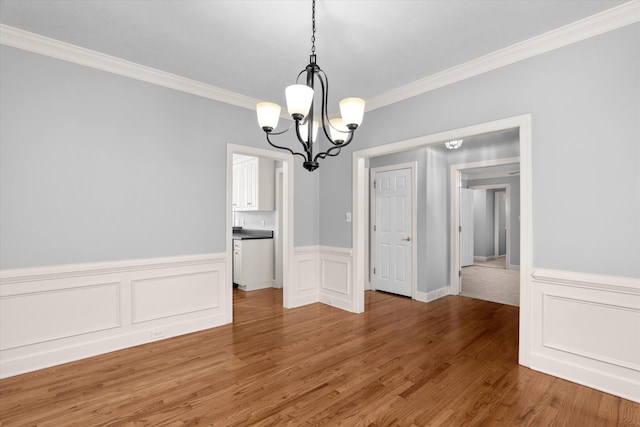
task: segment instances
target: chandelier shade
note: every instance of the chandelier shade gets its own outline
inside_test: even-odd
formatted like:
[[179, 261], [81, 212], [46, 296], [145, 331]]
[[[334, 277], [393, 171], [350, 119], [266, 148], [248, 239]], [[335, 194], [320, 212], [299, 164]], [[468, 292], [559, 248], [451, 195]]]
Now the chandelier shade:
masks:
[[[299, 124], [299, 132], [301, 137], [304, 142], [308, 142], [308, 121], [303, 124]], [[319, 122], [315, 120], [313, 121], [312, 142], [316, 142], [318, 133], [319, 123]]]
[[[304, 159], [303, 165], [308, 171], [313, 171], [319, 167], [318, 160], [338, 155], [342, 149], [351, 143], [355, 130], [362, 124], [366, 102], [360, 98], [352, 97], [343, 99], [339, 104], [341, 118], [328, 119], [328, 78], [316, 62], [315, 43], [316, 22], [315, 17], [315, 0], [312, 0], [312, 46], [309, 64], [298, 75], [297, 81], [304, 75], [306, 79], [304, 84], [298, 83], [288, 86], [285, 90], [287, 110], [293, 122], [286, 130], [275, 132], [281, 110], [279, 105], [268, 102], [261, 102], [256, 105], [259, 126], [264, 130], [268, 144], [275, 148], [285, 150]], [[275, 144], [272, 137], [284, 134], [293, 128], [302, 151], [296, 151], [288, 146]], [[314, 153], [314, 148], [320, 128], [329, 146], [325, 151]], [[316, 82], [320, 83], [318, 90], [314, 89]], [[314, 112], [314, 106], [319, 107], [320, 111]], [[317, 95], [318, 99], [314, 100]]]
[[296, 84], [287, 87], [285, 91], [287, 107], [289, 113], [294, 119], [298, 116], [301, 120], [308, 115], [313, 99], [314, 93], [313, 89], [305, 85]]
[[342, 118], [336, 118], [329, 121], [330, 125], [330, 134], [333, 141], [337, 143], [343, 143], [347, 139], [349, 134], [349, 130], [344, 123]]
[[339, 104], [343, 122], [345, 123], [348, 128], [354, 127], [354, 129], [361, 124], [363, 119], [365, 102], [363, 99], [353, 97], [341, 100]]
[[259, 125], [263, 128], [274, 129], [276, 128], [280, 117], [281, 107], [277, 104], [269, 102], [261, 102], [256, 105], [256, 109], [258, 118]]

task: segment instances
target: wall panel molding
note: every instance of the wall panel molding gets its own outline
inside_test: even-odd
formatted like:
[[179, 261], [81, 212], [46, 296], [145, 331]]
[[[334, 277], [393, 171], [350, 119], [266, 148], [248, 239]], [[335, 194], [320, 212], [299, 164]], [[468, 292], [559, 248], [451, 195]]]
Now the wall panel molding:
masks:
[[227, 294], [232, 291], [225, 286], [227, 259], [225, 253], [88, 264], [67, 265], [0, 271], [0, 378], [7, 377], [161, 339], [222, 325], [229, 322], [231, 307], [226, 307]]
[[[9, 294], [0, 296], [0, 351], [66, 338], [119, 327], [121, 326], [120, 315], [120, 282], [109, 283], [43, 291]], [[92, 316], [86, 316], [85, 312], [90, 312]], [[77, 304], [82, 300], [82, 305]]]
[[530, 368], [566, 379], [628, 399], [640, 402], [640, 279], [541, 269], [536, 269], [532, 275], [533, 313], [533, 338]]

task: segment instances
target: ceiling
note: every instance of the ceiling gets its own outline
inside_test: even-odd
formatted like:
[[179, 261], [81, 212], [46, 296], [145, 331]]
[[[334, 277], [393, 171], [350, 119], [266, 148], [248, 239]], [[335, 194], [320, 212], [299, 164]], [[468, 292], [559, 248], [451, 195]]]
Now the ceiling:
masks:
[[[0, 0], [0, 23], [192, 79], [257, 99], [273, 101], [284, 105], [284, 87], [294, 82], [297, 75], [308, 63], [311, 46], [311, 1], [293, 0], [30, 0]], [[348, 96], [358, 96], [366, 99], [616, 6], [625, 2], [616, 0], [425, 0], [318, 0], [316, 8], [316, 50], [319, 64], [330, 78], [330, 109], [337, 109], [337, 101]]]

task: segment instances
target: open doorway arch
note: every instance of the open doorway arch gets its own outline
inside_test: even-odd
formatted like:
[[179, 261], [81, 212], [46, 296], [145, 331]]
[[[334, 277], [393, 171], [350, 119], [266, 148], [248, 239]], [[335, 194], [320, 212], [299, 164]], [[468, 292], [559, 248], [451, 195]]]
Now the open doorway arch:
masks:
[[480, 124], [401, 141], [354, 152], [352, 161], [353, 221], [352, 235], [353, 247], [353, 272], [354, 312], [364, 312], [364, 300], [365, 280], [367, 275], [366, 260], [367, 255], [368, 209], [367, 199], [368, 189], [367, 171], [364, 161], [373, 157], [439, 143], [449, 140], [462, 139], [469, 136], [514, 129], [518, 129], [519, 135], [521, 174], [521, 213], [520, 232], [521, 236], [520, 251], [521, 255], [520, 282], [520, 320], [519, 363], [528, 367], [532, 335], [532, 319], [530, 285], [530, 275], [532, 262], [531, 199], [531, 113]]
[[227, 320], [230, 324], [233, 319], [233, 279], [232, 270], [233, 248], [232, 238], [233, 228], [232, 190], [233, 170], [233, 155], [236, 154], [273, 159], [282, 162], [282, 214], [282, 265], [283, 303], [284, 307], [289, 308], [294, 306], [289, 273], [291, 262], [290, 256], [293, 246], [293, 223], [294, 219], [293, 212], [293, 159], [291, 154], [229, 143], [227, 144], [226, 177], [226, 256], [227, 263], [226, 268], [226, 304], [230, 308]]

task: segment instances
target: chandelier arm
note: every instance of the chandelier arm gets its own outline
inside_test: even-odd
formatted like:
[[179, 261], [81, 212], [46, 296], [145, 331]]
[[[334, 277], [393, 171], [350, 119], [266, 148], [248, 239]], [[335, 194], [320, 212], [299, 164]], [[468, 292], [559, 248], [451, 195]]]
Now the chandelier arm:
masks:
[[[303, 139], [300, 133], [300, 125], [299, 121], [296, 120], [294, 124], [295, 124], [295, 130], [296, 136], [299, 142], [302, 146], [305, 152], [308, 153], [309, 151], [309, 144], [303, 140]], [[306, 121], [308, 125], [308, 120], [306, 120]]]
[[335, 146], [333, 147], [332, 147], [326, 151], [325, 152], [319, 153], [315, 156], [314, 161], [316, 161], [319, 159], [323, 159], [327, 157], [327, 156], [334, 157], [340, 154], [340, 149], [341, 151], [342, 146]]
[[281, 135], [287, 132], [293, 127], [294, 123], [292, 123], [288, 128], [284, 130], [279, 132], [275, 132], [271, 131], [272, 132], [267, 133], [267, 137], [269, 135]]
[[[273, 143], [269, 137], [270, 135], [268, 132], [266, 135], [268, 143], [275, 148], [285, 150], [289, 152], [293, 155], [297, 155], [302, 157], [302, 158], [306, 160], [306, 159], [305, 155], [301, 154], [302, 153], [295, 152], [291, 149], [287, 147], [277, 145]], [[284, 132], [280, 132], [282, 133], [286, 132], [285, 130]]]
[[322, 124], [323, 132], [328, 141], [333, 145], [337, 145], [333, 140], [330, 135], [327, 129], [327, 125], [332, 127], [328, 118], [328, 83], [328, 78], [324, 72], [319, 68], [318, 76], [318, 80], [320, 81], [322, 92], [322, 104], [321, 108]]

